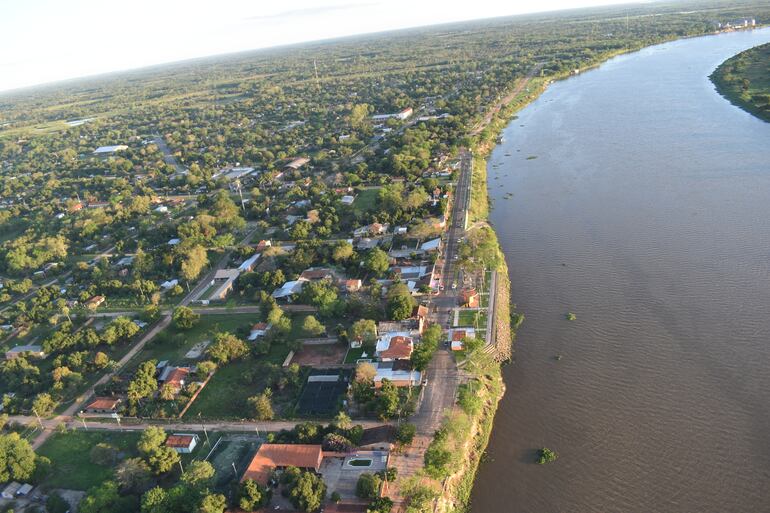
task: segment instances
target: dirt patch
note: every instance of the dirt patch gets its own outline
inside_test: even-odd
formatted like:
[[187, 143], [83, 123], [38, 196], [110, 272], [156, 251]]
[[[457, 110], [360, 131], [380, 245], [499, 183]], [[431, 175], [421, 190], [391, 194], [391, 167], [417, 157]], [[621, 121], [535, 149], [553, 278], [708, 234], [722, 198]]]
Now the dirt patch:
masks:
[[346, 349], [342, 344], [336, 343], [335, 344], [303, 346], [301, 350], [297, 352], [291, 362], [296, 363], [302, 366], [335, 365], [342, 363], [345, 355]]

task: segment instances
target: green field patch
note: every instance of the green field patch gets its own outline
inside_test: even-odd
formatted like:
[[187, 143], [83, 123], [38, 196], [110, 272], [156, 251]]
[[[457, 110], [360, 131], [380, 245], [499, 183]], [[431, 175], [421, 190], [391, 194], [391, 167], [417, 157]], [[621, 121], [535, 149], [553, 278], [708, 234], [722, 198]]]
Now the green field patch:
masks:
[[106, 443], [118, 449], [118, 461], [137, 456], [136, 445], [140, 435], [138, 432], [114, 432], [77, 430], [63, 433], [55, 433], [37, 450], [38, 454], [49, 458], [52, 463], [51, 473], [46, 477], [44, 484], [52, 488], [59, 488], [85, 490], [98, 485], [104, 481], [113, 478], [114, 465], [103, 466], [93, 463], [89, 457], [91, 449], [99, 443]]

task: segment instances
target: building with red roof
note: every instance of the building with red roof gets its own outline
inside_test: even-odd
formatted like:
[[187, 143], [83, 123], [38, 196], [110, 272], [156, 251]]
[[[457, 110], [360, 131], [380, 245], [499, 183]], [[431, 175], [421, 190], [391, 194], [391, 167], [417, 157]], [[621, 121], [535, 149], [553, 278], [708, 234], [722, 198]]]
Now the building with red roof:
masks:
[[281, 470], [291, 466], [304, 470], [318, 472], [323, 458], [322, 445], [300, 444], [262, 444], [243, 475], [241, 481], [251, 479], [263, 485], [267, 484], [272, 470]]

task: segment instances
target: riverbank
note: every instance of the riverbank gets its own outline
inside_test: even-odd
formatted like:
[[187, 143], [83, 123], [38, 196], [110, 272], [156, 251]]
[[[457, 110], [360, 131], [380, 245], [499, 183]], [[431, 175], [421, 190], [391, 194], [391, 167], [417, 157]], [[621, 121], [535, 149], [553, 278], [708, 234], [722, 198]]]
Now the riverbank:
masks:
[[742, 52], [724, 61], [709, 77], [719, 93], [733, 104], [761, 119], [770, 122], [770, 75], [767, 71], [770, 66], [770, 44], [764, 44]]

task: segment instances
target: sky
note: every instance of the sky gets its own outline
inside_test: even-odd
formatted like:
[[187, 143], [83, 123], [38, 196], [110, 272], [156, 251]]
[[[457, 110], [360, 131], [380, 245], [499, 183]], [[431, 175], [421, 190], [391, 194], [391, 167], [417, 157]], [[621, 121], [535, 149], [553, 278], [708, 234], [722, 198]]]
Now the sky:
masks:
[[622, 3], [621, 0], [268, 0], [0, 0], [0, 91], [66, 79], [135, 68], [192, 58], [344, 36], [474, 19], [571, 8]]

